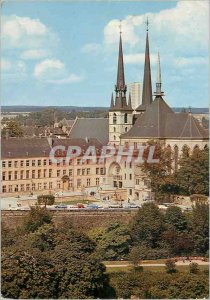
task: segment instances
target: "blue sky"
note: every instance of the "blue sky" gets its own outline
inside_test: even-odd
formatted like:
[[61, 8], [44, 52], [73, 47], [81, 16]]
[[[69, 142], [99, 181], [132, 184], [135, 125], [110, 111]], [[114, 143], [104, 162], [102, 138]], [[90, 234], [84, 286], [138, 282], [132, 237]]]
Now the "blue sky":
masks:
[[145, 22], [147, 15], [151, 24], [149, 32], [153, 88], [155, 88], [156, 68], [156, 58], [158, 49], [161, 57], [163, 88], [165, 95], [165, 99], [170, 105], [185, 107], [191, 106], [204, 107], [208, 106], [208, 1], [128, 2], [55, 2], [8, 2], [3, 5], [2, 18], [2, 33], [1, 38], [3, 43], [1, 64], [2, 74], [2, 105], [65, 105], [88, 106], [108, 106], [110, 102], [110, 97], [116, 81], [119, 32], [119, 20], [122, 20], [123, 41], [126, 83], [138, 81], [142, 84], [145, 42]]

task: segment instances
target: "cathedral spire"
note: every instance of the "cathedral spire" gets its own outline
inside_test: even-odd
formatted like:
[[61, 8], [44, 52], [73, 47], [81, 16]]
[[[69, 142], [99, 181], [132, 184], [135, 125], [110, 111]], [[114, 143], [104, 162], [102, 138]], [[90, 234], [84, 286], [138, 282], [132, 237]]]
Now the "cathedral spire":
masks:
[[126, 91], [125, 79], [124, 72], [124, 68], [123, 55], [122, 40], [121, 31], [120, 34], [119, 47], [118, 64], [117, 80], [116, 87], [116, 91]]
[[144, 75], [143, 86], [142, 101], [142, 105], [146, 107], [150, 105], [151, 104], [153, 100], [152, 95], [152, 87], [151, 76], [150, 59], [149, 44], [148, 27], [149, 23], [147, 18], [146, 26], [147, 25], [146, 43], [145, 56]]
[[163, 96], [164, 94], [161, 90], [162, 83], [161, 80], [161, 73], [160, 58], [159, 52], [158, 50], [157, 61], [157, 72], [156, 87], [156, 92], [154, 93], [156, 97], [157, 96]]

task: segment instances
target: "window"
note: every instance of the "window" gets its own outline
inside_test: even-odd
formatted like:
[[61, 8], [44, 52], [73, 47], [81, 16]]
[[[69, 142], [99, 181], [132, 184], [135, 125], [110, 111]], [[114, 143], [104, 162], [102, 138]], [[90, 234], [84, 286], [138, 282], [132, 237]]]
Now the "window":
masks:
[[26, 160], [26, 166], [29, 166], [30, 165], [29, 160]]
[[77, 159], [77, 165], [81, 164], [81, 159]]
[[132, 162], [130, 162], [130, 168], [132, 168]]
[[38, 190], [41, 190], [42, 188], [42, 184], [40, 183], [38, 183]]
[[35, 176], [35, 170], [32, 170], [32, 177], [34, 180]]
[[38, 178], [41, 178], [41, 170], [39, 168], [38, 173]]
[[10, 170], [8, 173], [8, 180], [12, 180], [12, 172]]
[[14, 161], [14, 167], [17, 168], [18, 166], [18, 161]]
[[126, 179], [126, 172], [124, 175], [125, 181]]
[[30, 191], [30, 184], [26, 184], [26, 191]]
[[77, 179], [77, 187], [81, 187], [81, 179]]
[[47, 175], [47, 169], [44, 169], [43, 172], [44, 172], [43, 176], [46, 177]]
[[32, 166], [36, 166], [36, 161], [34, 160], [32, 160]]
[[136, 179], [136, 185], [139, 185], [140, 183], [140, 179]]
[[129, 175], [130, 180], [132, 180], [132, 174]]
[[49, 165], [52, 165], [52, 161], [50, 159], [49, 161]]
[[81, 169], [77, 169], [77, 176], [80, 176], [81, 174]]
[[16, 185], [14, 189], [15, 192], [18, 192], [18, 185]]
[[13, 185], [9, 185], [9, 192], [12, 192], [13, 191], [12, 186]]
[[85, 169], [82, 169], [82, 175], [85, 175]]
[[29, 179], [29, 170], [27, 170], [26, 173], [26, 179]]
[[128, 130], [127, 126], [126, 128], [125, 126], [125, 132], [129, 131]]
[[63, 161], [63, 166], [67, 165], [66, 164], [66, 161], [64, 159]]
[[18, 171], [15, 171], [14, 174], [14, 179], [17, 180], [18, 178]]
[[59, 182], [57, 182], [57, 188], [60, 189], [61, 187], [61, 183]]
[[124, 163], [124, 167], [126, 168], [126, 160]]
[[38, 160], [38, 166], [41, 166], [41, 160]]
[[32, 183], [32, 189], [34, 192], [35, 188], [35, 183]]
[[91, 181], [89, 177], [87, 180], [87, 186], [90, 186], [90, 183]]
[[57, 160], [57, 166], [60, 166], [61, 165], [59, 160], [58, 162]]
[[73, 182], [71, 178], [69, 181], [69, 187], [72, 188], [73, 186]]
[[47, 165], [47, 161], [48, 160], [44, 159], [43, 164], [45, 167]]
[[116, 127], [114, 127], [114, 132], [116, 132]]
[[104, 168], [100, 168], [100, 175], [104, 175]]
[[114, 134], [114, 140], [116, 140], [116, 136]]
[[8, 161], [8, 167], [12, 167], [12, 161]]
[[2, 180], [5, 181], [6, 179], [6, 172], [3, 172], [2, 175]]
[[87, 175], [90, 175], [90, 168], [87, 168]]
[[6, 185], [3, 185], [2, 188], [2, 192], [5, 193], [6, 193]]
[[66, 170], [63, 170], [63, 175], [66, 175]]
[[96, 174], [99, 175], [99, 168], [96, 168]]
[[127, 123], [128, 119], [127, 116], [128, 118], [127, 113], [125, 113], [124, 118], [124, 123]]
[[69, 169], [69, 176], [72, 176], [73, 174], [73, 170], [71, 169]]
[[129, 189], [129, 194], [131, 197], [132, 193], [132, 189]]
[[52, 169], [49, 169], [49, 176], [51, 179], [52, 175]]
[[5, 168], [6, 166], [6, 162], [4, 161], [2, 161], [2, 168]]
[[21, 171], [20, 174], [20, 179], [24, 179], [24, 171]]
[[99, 178], [96, 178], [96, 184], [98, 187], [99, 183]]
[[44, 190], [48, 189], [47, 188], [47, 184], [46, 181], [43, 185]]
[[21, 184], [20, 187], [20, 191], [24, 191], [24, 184]]
[[115, 112], [113, 115], [113, 124], [116, 124], [117, 122], [117, 116]]
[[52, 189], [53, 183], [51, 181], [49, 184], [49, 189]]
[[20, 162], [20, 166], [23, 167], [24, 167], [24, 161], [22, 159]]

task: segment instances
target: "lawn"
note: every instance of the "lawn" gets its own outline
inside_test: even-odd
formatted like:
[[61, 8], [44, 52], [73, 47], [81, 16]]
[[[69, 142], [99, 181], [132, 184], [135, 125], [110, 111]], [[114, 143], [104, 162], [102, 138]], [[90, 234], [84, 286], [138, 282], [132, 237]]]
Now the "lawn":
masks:
[[56, 206], [57, 204], [61, 204], [62, 202], [62, 204], [71, 205], [77, 205], [78, 203], [85, 204], [91, 204], [97, 202], [96, 200], [92, 201], [88, 200], [78, 200], [80, 199], [76, 200], [66, 200], [65, 198], [62, 200], [58, 198], [60, 200], [55, 201]]
[[[110, 267], [106, 266], [106, 271], [107, 273], [120, 272], [130, 272], [132, 270], [132, 266], [114, 267]], [[144, 267], [143, 265], [143, 270], [146, 271], [158, 272], [162, 272], [165, 271], [165, 267], [163, 266], [148, 266]], [[177, 266], [177, 270], [180, 272], [189, 272], [189, 266]], [[200, 265], [199, 268], [201, 271], [208, 270], [209, 267], [206, 265]]]

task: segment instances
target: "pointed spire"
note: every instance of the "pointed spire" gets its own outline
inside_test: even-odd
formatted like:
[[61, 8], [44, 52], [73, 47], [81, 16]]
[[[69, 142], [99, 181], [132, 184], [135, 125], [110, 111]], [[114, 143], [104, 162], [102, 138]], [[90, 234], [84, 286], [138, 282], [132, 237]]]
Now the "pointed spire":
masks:
[[121, 31], [120, 34], [119, 47], [118, 64], [117, 80], [116, 87], [116, 91], [121, 91], [125, 92], [126, 90], [125, 80], [124, 71], [123, 53], [122, 45], [122, 42]]
[[147, 22], [147, 28], [146, 43], [145, 56], [144, 75], [143, 86], [142, 101], [142, 105], [146, 107], [150, 105], [151, 104], [153, 100], [152, 95], [152, 87], [151, 76], [150, 59], [149, 46], [148, 27], [148, 19]]
[[156, 92], [154, 93], [156, 97], [157, 96], [163, 96], [164, 94], [161, 90], [162, 83], [161, 80], [161, 73], [160, 58], [159, 52], [158, 50], [157, 61], [157, 72], [156, 87]]
[[110, 108], [114, 108], [114, 99], [113, 94], [112, 92], [111, 101]]
[[128, 109], [132, 109], [132, 103], [131, 98], [131, 94], [129, 93], [128, 107]]

